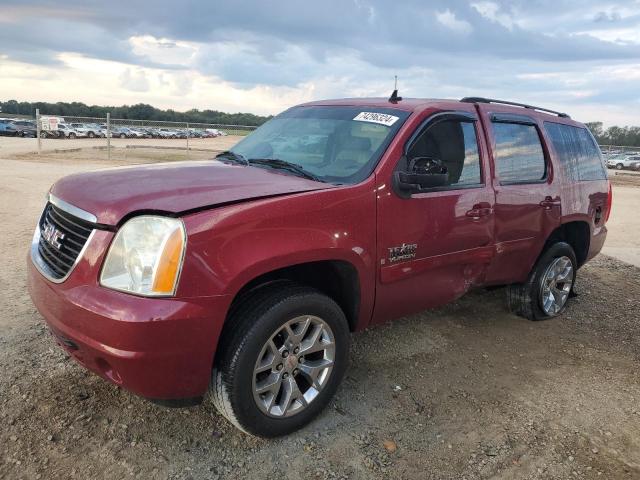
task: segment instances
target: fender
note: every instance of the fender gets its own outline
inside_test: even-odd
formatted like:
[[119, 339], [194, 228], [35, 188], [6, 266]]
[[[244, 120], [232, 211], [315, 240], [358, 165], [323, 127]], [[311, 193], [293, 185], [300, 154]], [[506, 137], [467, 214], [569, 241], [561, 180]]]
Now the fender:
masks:
[[329, 260], [338, 260], [350, 263], [357, 270], [361, 293], [357, 328], [364, 328], [371, 318], [375, 294], [376, 241], [375, 195], [373, 177], [359, 185], [314, 191], [296, 195], [257, 200], [195, 213], [184, 218], [187, 235], [187, 251], [178, 293], [189, 291], [189, 296], [228, 296], [231, 300], [249, 281], [274, 270], [305, 263]]

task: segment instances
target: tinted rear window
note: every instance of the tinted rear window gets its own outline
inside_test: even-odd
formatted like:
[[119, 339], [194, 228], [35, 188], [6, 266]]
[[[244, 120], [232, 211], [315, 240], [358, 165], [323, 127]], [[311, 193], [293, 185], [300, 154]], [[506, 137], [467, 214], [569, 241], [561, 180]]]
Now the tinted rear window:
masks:
[[536, 127], [531, 125], [511, 123], [493, 122], [493, 129], [495, 140], [495, 157], [498, 176], [501, 183], [528, 183], [537, 182], [544, 179], [546, 175], [546, 164], [542, 147]]
[[607, 175], [598, 146], [588, 130], [584, 128], [550, 122], [545, 122], [545, 129], [550, 139], [560, 163], [564, 177], [569, 181], [585, 181], [606, 179]]

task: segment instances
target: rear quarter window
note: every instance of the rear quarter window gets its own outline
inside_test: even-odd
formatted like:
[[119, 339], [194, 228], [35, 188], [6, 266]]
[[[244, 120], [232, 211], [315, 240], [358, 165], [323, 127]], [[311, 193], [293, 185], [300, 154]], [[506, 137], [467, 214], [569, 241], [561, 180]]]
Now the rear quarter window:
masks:
[[545, 122], [544, 127], [558, 158], [564, 178], [569, 181], [583, 181], [602, 180], [608, 178], [599, 148], [589, 131], [584, 128], [550, 122]]

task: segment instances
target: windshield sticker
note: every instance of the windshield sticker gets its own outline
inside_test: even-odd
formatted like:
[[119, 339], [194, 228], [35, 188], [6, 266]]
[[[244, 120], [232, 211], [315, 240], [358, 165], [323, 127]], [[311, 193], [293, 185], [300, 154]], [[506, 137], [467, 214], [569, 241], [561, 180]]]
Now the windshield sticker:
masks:
[[392, 126], [400, 117], [381, 113], [371, 112], [361, 112], [352, 120], [356, 121], [367, 122], [375, 123], [387, 126]]

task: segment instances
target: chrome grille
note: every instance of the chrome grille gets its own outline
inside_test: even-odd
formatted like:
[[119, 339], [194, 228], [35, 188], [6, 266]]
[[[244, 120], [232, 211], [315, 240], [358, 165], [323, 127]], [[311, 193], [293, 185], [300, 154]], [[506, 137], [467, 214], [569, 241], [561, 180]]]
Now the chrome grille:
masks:
[[46, 275], [53, 280], [62, 280], [70, 273], [95, 227], [93, 223], [86, 221], [75, 216], [51, 203], [48, 203], [39, 222], [39, 238], [37, 242], [37, 253], [41, 262], [40, 266], [46, 266]]

